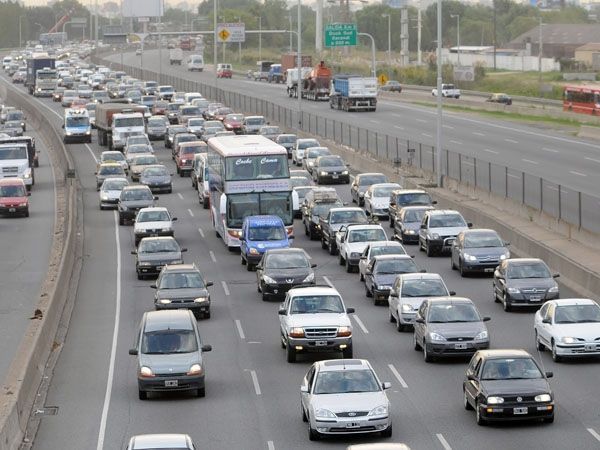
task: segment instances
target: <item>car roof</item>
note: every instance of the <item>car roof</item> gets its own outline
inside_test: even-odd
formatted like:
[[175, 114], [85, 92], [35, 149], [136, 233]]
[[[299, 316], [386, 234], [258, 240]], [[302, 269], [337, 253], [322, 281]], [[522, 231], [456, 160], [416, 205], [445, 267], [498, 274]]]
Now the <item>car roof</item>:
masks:
[[24, 180], [20, 178], [2, 178], [4, 179], [0, 179], [0, 185], [6, 185], [10, 186], [15, 185], [24, 186]]
[[412, 259], [412, 256], [405, 254], [387, 254], [385, 255], [378, 255], [373, 258], [374, 259], [378, 261], [385, 260], [403, 259], [410, 260]]
[[318, 367], [320, 371], [333, 371], [354, 370], [372, 370], [371, 366], [367, 360], [363, 359], [337, 359], [333, 360], [325, 360], [319, 361], [315, 363]]
[[145, 237], [140, 240], [145, 241], [147, 242], [150, 241], [167, 241], [165, 240], [175, 241], [175, 238], [172, 236], [152, 236], [148, 237]]
[[420, 189], [406, 189], [402, 188], [393, 191], [393, 194], [397, 195], [400, 194], [407, 194], [422, 193], [427, 194], [428, 192], [424, 190]]
[[474, 229], [464, 230], [462, 233], [466, 235], [469, 234], [499, 234], [495, 231], [497, 230], [490, 229], [486, 229], [480, 228], [482, 229]]
[[380, 225], [376, 224], [352, 224], [347, 226], [348, 231], [349, 230], [360, 229], [382, 229], [384, 228]]
[[307, 255], [306, 251], [304, 249], [300, 248], [275, 248], [273, 249], [268, 249], [265, 251], [265, 255], [279, 254], [283, 254], [296, 253]]
[[401, 274], [402, 280], [441, 280], [443, 279], [440, 274], [436, 273], [407, 273], [405, 274]]
[[165, 266], [162, 270], [163, 272], [178, 273], [190, 272], [191, 271], [200, 272], [196, 265], [193, 263], [189, 263], [187, 264], [169, 264]]
[[290, 296], [299, 296], [322, 295], [331, 295], [333, 294], [341, 296], [338, 291], [334, 287], [324, 286], [309, 286], [307, 287], [298, 287], [290, 289], [288, 292]]
[[330, 212], [338, 212], [357, 211], [363, 211], [363, 209], [359, 207], [335, 207], [330, 209]]
[[381, 176], [386, 177], [386, 175], [382, 173], [374, 172], [368, 172], [364, 173], [360, 173], [356, 175], [356, 177], [371, 176]]
[[448, 215], [453, 214], [451, 215], [459, 214], [461, 213], [455, 210], [441, 210], [433, 209], [428, 211], [427, 210], [426, 214], [433, 215]]
[[520, 349], [489, 349], [485, 350], [480, 350], [476, 353], [487, 359], [497, 359], [519, 357], [528, 357], [532, 358], [531, 354], [524, 350]]
[[103, 162], [100, 164], [100, 168], [105, 167], [122, 167], [121, 164], [113, 162]]
[[148, 186], [144, 185], [129, 185], [131, 186], [127, 186], [123, 189], [130, 190], [150, 190], [150, 188]]
[[380, 247], [403, 247], [401, 243], [397, 241], [373, 241], [369, 243], [369, 248]]
[[377, 183], [373, 184], [368, 188], [372, 190], [373, 190], [377, 188], [384, 187], [392, 187], [396, 186], [400, 187], [399, 183], [387, 182], [385, 183]]
[[400, 443], [386, 443], [376, 442], [378, 443], [354, 444], [351, 445], [347, 447], [346, 446], [346, 450], [411, 450], [406, 444]]
[[454, 303], [470, 304], [475, 305], [471, 299], [464, 297], [447, 296], [445, 297], [440, 297], [428, 298], [427, 301], [431, 304], [456, 304]]
[[435, 209], [435, 207], [431, 205], [413, 205], [411, 206], [403, 206], [401, 209], [401, 211], [408, 210], [406, 211], [415, 210], [431, 210]]
[[255, 215], [253, 216], [247, 216], [244, 220], [244, 222], [248, 222], [249, 224], [256, 225], [280, 225], [284, 223], [279, 216], [271, 215]]
[[146, 207], [140, 209], [139, 212], [161, 212], [163, 211], [168, 212], [168, 209], [165, 207]]
[[549, 301], [548, 303], [552, 303], [558, 306], [564, 306], [587, 305], [598, 305], [594, 300], [586, 298], [566, 298], [564, 299], [558, 299]]
[[168, 310], [150, 311], [145, 313], [145, 318], [144, 331], [149, 332], [167, 329], [181, 329], [192, 330], [193, 328], [192, 321], [190, 320], [192, 316], [190, 310], [179, 309], [177, 310], [171, 309], [173, 310]]
[[143, 435], [134, 436], [131, 440], [133, 444], [132, 450], [160, 449], [163, 448], [167, 449], [178, 448], [185, 449], [189, 448], [189, 444], [191, 443], [191, 438], [185, 434], [149, 434]]
[[543, 263], [545, 262], [541, 259], [537, 258], [511, 258], [506, 260], [507, 263], [514, 264], [537, 263], [541, 262]]

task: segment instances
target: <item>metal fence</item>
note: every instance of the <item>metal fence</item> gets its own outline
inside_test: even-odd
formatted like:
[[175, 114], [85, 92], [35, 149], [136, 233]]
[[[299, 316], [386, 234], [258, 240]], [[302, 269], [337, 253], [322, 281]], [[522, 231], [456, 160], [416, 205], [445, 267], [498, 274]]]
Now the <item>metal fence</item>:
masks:
[[[110, 64], [115, 70], [123, 70], [136, 78], [157, 80], [161, 84], [172, 85], [177, 91], [200, 92], [207, 98], [221, 102], [234, 109], [244, 113], [261, 115], [285, 128], [299, 130], [328, 139], [359, 151], [367, 152], [380, 162], [413, 167], [433, 173], [435, 169], [436, 148], [419, 142], [394, 136], [355, 126], [306, 111], [299, 112], [296, 108], [284, 106], [267, 100], [236, 92], [228, 91], [223, 88], [163, 73], [159, 78], [159, 73], [93, 58], [98, 63]], [[595, 233], [600, 233], [600, 197], [590, 195], [531, 174], [453, 151], [445, 149], [442, 155], [442, 171], [444, 176], [469, 186], [478, 188], [528, 206], [582, 229]]]

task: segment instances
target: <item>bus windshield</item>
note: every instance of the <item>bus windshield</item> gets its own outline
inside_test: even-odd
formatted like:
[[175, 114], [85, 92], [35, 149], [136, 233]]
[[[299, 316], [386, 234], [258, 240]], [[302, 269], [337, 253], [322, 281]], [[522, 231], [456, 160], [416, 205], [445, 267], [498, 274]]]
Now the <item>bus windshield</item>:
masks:
[[278, 192], [276, 193], [259, 193], [237, 194], [229, 194], [227, 198], [228, 203], [227, 212], [227, 226], [231, 228], [241, 228], [245, 217], [256, 215], [275, 215], [280, 217], [286, 226], [293, 224], [292, 210], [291, 192]]
[[240, 181], [258, 179], [285, 178], [289, 178], [287, 155], [281, 155], [255, 156], [230, 157], [226, 158], [226, 181]]

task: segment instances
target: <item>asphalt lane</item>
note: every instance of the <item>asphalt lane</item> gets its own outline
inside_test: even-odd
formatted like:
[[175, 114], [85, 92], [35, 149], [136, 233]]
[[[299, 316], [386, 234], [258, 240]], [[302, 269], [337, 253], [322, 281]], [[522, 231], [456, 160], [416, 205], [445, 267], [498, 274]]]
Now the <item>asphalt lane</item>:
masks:
[[[255, 275], [241, 266], [239, 254], [229, 252], [211, 228], [208, 212], [201, 208], [188, 178], [174, 177], [174, 193], [160, 195], [159, 204], [167, 207], [179, 218], [174, 233], [182, 246], [191, 249], [185, 256], [186, 263], [194, 261], [215, 285], [211, 288], [212, 318], [199, 323], [204, 342], [213, 345], [213, 352], [207, 354], [207, 395], [203, 400], [181, 395], [162, 395], [146, 401], [138, 401], [134, 358], [127, 354], [143, 312], [153, 309], [151, 281], [137, 281], [134, 268], [132, 227], [117, 227], [113, 211], [99, 211], [93, 177], [94, 159], [105, 149], [96, 145], [96, 136], [92, 145], [70, 145], [84, 190], [85, 261], [70, 329], [51, 384], [47, 405], [60, 407], [57, 416], [44, 417], [33, 447], [40, 449], [88, 448], [97, 446], [99, 434], [104, 444], [98, 448], [122, 448], [132, 434], [155, 432], [189, 432], [198, 448], [303, 449], [308, 445], [307, 431], [299, 412], [299, 383], [315, 357], [302, 357], [297, 364], [288, 364], [279, 343], [277, 302], [262, 302], [256, 290]], [[558, 402], [556, 423], [549, 425], [532, 424], [477, 427], [474, 414], [463, 410], [461, 384], [466, 362], [461, 359], [427, 365], [413, 348], [411, 333], [398, 333], [388, 321], [387, 308], [373, 306], [356, 274], [347, 274], [334, 258], [321, 249], [319, 241], [309, 241], [297, 223], [295, 246], [305, 248], [316, 264], [319, 278], [325, 277], [340, 290], [348, 306], [357, 308], [353, 319], [355, 356], [369, 359], [383, 380], [392, 382], [391, 397], [395, 441], [407, 442], [414, 449], [442, 449], [445, 443], [453, 449], [481, 448], [498, 445], [504, 448], [594, 449], [600, 444], [587, 428], [600, 432], [600, 420], [597, 410], [597, 361], [554, 364], [547, 353], [540, 356], [545, 368], [556, 373], [551, 382]], [[474, 300], [483, 314], [493, 317], [489, 325], [493, 348], [510, 347], [524, 348], [534, 354], [532, 313], [505, 313], [491, 298], [491, 280], [481, 277], [463, 279], [450, 269], [447, 257], [427, 258], [414, 247], [407, 247], [419, 266], [442, 275], [451, 289]], [[379, 437], [351, 437], [310, 444], [311, 448], [344, 448], [350, 442], [381, 441]], [[108, 405], [105, 401], [113, 338], [115, 351], [114, 376], [109, 381], [111, 392]], [[155, 146], [159, 159], [175, 170], [168, 151], [158, 141]], [[337, 188], [344, 200], [350, 201], [348, 185]], [[61, 108], [42, 99], [41, 102], [61, 115]], [[100, 432], [104, 408], [106, 414], [105, 431]], [[118, 325], [115, 332], [117, 300], [119, 304]], [[562, 297], [574, 295], [562, 287]], [[119, 252], [121, 270], [117, 272]], [[118, 276], [122, 284], [117, 292]]]
[[0, 217], [0, 230], [2, 237], [0, 241], [0, 286], [2, 286], [2, 300], [0, 304], [0, 341], [3, 349], [0, 353], [0, 379], [4, 380], [39, 300], [41, 287], [47, 273], [55, 219], [55, 191], [52, 169], [44, 141], [30, 123], [26, 135], [34, 137], [39, 154], [40, 167], [35, 168], [35, 185], [32, 189], [30, 200], [30, 217]]
[[[594, 142], [576, 138], [568, 134], [500, 120], [483, 118], [473, 114], [445, 111], [444, 116], [444, 148], [472, 157], [544, 178], [548, 181], [592, 195], [600, 196], [600, 145]], [[436, 112], [434, 108], [402, 102], [401, 96], [398, 100], [379, 100], [377, 112], [362, 114], [331, 110], [326, 102], [302, 101], [302, 110], [358, 127], [404, 140], [409, 139], [427, 145], [435, 145], [436, 127]], [[239, 76], [230, 80], [222, 79], [217, 80], [218, 86], [289, 107], [297, 102], [286, 95], [284, 85], [252, 81]], [[168, 62], [168, 52], [163, 51], [162, 73], [214, 85], [215, 79], [210, 67], [204, 72], [188, 72], [185, 66], [170, 66]], [[144, 56], [144, 69], [159, 72], [158, 50], [148, 50]], [[140, 67], [140, 57], [126, 52], [124, 61], [135, 67]], [[121, 62], [120, 55], [111, 55], [106, 58], [114, 62]]]

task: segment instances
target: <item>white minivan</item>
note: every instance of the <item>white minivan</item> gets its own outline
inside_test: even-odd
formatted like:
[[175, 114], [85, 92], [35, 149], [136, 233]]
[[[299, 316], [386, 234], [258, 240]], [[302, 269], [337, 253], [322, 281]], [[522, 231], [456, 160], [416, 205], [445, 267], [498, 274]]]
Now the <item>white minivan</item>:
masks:
[[203, 56], [201, 55], [191, 55], [188, 60], [187, 67], [189, 71], [192, 71], [197, 70], [201, 72], [202, 72], [204, 67], [204, 63]]

